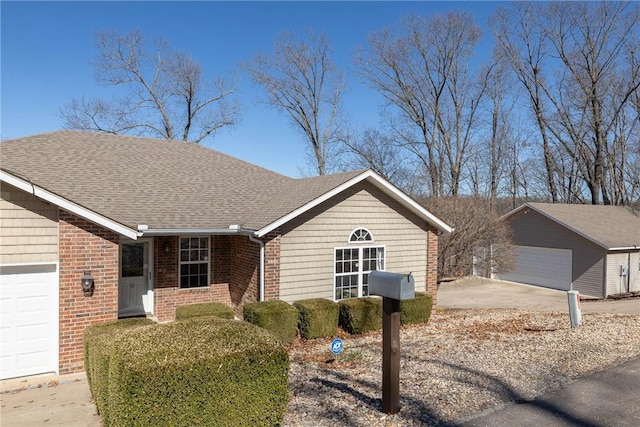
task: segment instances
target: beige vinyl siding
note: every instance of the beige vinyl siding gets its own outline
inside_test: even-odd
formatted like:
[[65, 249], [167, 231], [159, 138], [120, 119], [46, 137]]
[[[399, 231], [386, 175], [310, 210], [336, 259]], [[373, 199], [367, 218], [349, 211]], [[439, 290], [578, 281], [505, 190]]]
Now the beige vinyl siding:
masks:
[[[367, 183], [362, 183], [334, 198], [287, 224], [282, 229], [280, 256], [280, 299], [290, 302], [312, 298], [334, 299], [334, 256], [336, 248], [357, 247], [385, 247], [385, 270], [413, 274], [417, 291], [424, 291], [426, 282], [426, 236], [427, 224], [418, 220], [409, 212], [372, 185]], [[348, 239], [356, 228], [366, 228], [373, 236], [374, 242], [349, 243]]]
[[[628, 292], [640, 291], [639, 257], [637, 252], [612, 252], [607, 255], [606, 282], [607, 296]], [[627, 276], [620, 276], [620, 268], [622, 265], [629, 266]]]
[[2, 183], [0, 189], [1, 194], [0, 203], [0, 265], [46, 262], [58, 262], [58, 208], [40, 200], [34, 196], [6, 184]]
[[632, 252], [630, 256], [631, 261], [630, 262], [630, 292], [640, 292], [640, 252]]

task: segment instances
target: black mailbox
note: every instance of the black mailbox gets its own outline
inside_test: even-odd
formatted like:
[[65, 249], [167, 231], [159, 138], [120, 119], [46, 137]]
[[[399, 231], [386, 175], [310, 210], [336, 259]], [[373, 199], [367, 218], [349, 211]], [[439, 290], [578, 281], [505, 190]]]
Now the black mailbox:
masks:
[[397, 300], [402, 300], [413, 299], [415, 296], [415, 285], [413, 277], [411, 274], [403, 274], [380, 271], [372, 271], [368, 277], [369, 294]]

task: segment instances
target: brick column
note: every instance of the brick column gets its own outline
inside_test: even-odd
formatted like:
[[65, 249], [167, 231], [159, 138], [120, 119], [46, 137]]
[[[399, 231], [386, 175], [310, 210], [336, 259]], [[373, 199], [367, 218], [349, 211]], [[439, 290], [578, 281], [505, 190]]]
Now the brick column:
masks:
[[[119, 235], [65, 211], [61, 210], [59, 218], [59, 257], [60, 267], [59, 300], [60, 307], [59, 318], [59, 364], [60, 374], [67, 374], [84, 370], [83, 351], [83, 332], [89, 325], [118, 320], [118, 277]], [[85, 297], [81, 288], [81, 281], [84, 271], [90, 271], [95, 283], [95, 290], [93, 296]]]
[[264, 239], [265, 243], [265, 293], [264, 300], [275, 300], [279, 299], [280, 281], [280, 251], [281, 237], [280, 230], [274, 230], [266, 235]]
[[426, 292], [433, 297], [433, 305], [435, 306], [437, 302], [437, 291], [438, 269], [438, 233], [436, 229], [432, 227], [429, 227], [426, 233], [427, 254], [426, 269]]

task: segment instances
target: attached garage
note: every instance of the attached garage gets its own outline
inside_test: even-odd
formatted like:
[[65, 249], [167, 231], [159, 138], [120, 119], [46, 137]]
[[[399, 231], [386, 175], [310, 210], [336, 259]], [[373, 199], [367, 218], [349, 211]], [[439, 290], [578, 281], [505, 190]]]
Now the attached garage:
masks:
[[518, 246], [515, 248], [516, 268], [511, 272], [502, 275], [500, 279], [552, 288], [566, 291], [571, 290], [572, 272], [572, 250], [523, 246]]
[[0, 273], [0, 290], [1, 316], [0, 339], [0, 378], [3, 379], [58, 371], [58, 273], [56, 264], [43, 264], [41, 265], [3, 266]]

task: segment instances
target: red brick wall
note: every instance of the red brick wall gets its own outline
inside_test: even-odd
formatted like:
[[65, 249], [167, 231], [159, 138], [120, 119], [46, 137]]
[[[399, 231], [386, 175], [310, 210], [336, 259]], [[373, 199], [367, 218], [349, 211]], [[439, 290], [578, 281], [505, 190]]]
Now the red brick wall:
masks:
[[426, 281], [426, 292], [433, 296], [433, 305], [435, 306], [437, 302], [437, 280], [438, 258], [438, 233], [436, 229], [430, 226], [426, 233], [427, 247], [427, 258]]
[[265, 248], [265, 300], [274, 300], [279, 298], [280, 278], [280, 259], [281, 235], [278, 229], [267, 234], [264, 240], [266, 241]]
[[[208, 287], [184, 289], [179, 288], [178, 258], [179, 254], [179, 237], [159, 237], [155, 239], [154, 258], [155, 271], [154, 286], [154, 316], [161, 322], [175, 320], [175, 314], [177, 306], [200, 303], [219, 302], [231, 305], [231, 299], [229, 289], [229, 281], [230, 271], [229, 254], [230, 236], [211, 236], [210, 241], [210, 252], [211, 266], [210, 277], [211, 283]], [[169, 249], [168, 253], [165, 252], [165, 247]]]
[[[89, 325], [118, 320], [118, 280], [119, 236], [116, 234], [67, 212], [61, 210], [59, 217], [59, 245], [60, 279], [59, 296], [60, 308], [59, 331], [59, 362], [60, 374], [83, 371], [83, 332]], [[84, 297], [80, 284], [84, 271], [90, 271], [95, 283], [95, 290], [92, 297]]]
[[255, 302], [258, 300], [259, 286], [260, 245], [249, 240], [248, 236], [230, 236], [231, 241], [230, 250], [230, 277], [229, 290], [231, 299], [231, 303], [237, 316], [242, 319], [242, 308], [245, 303]]

